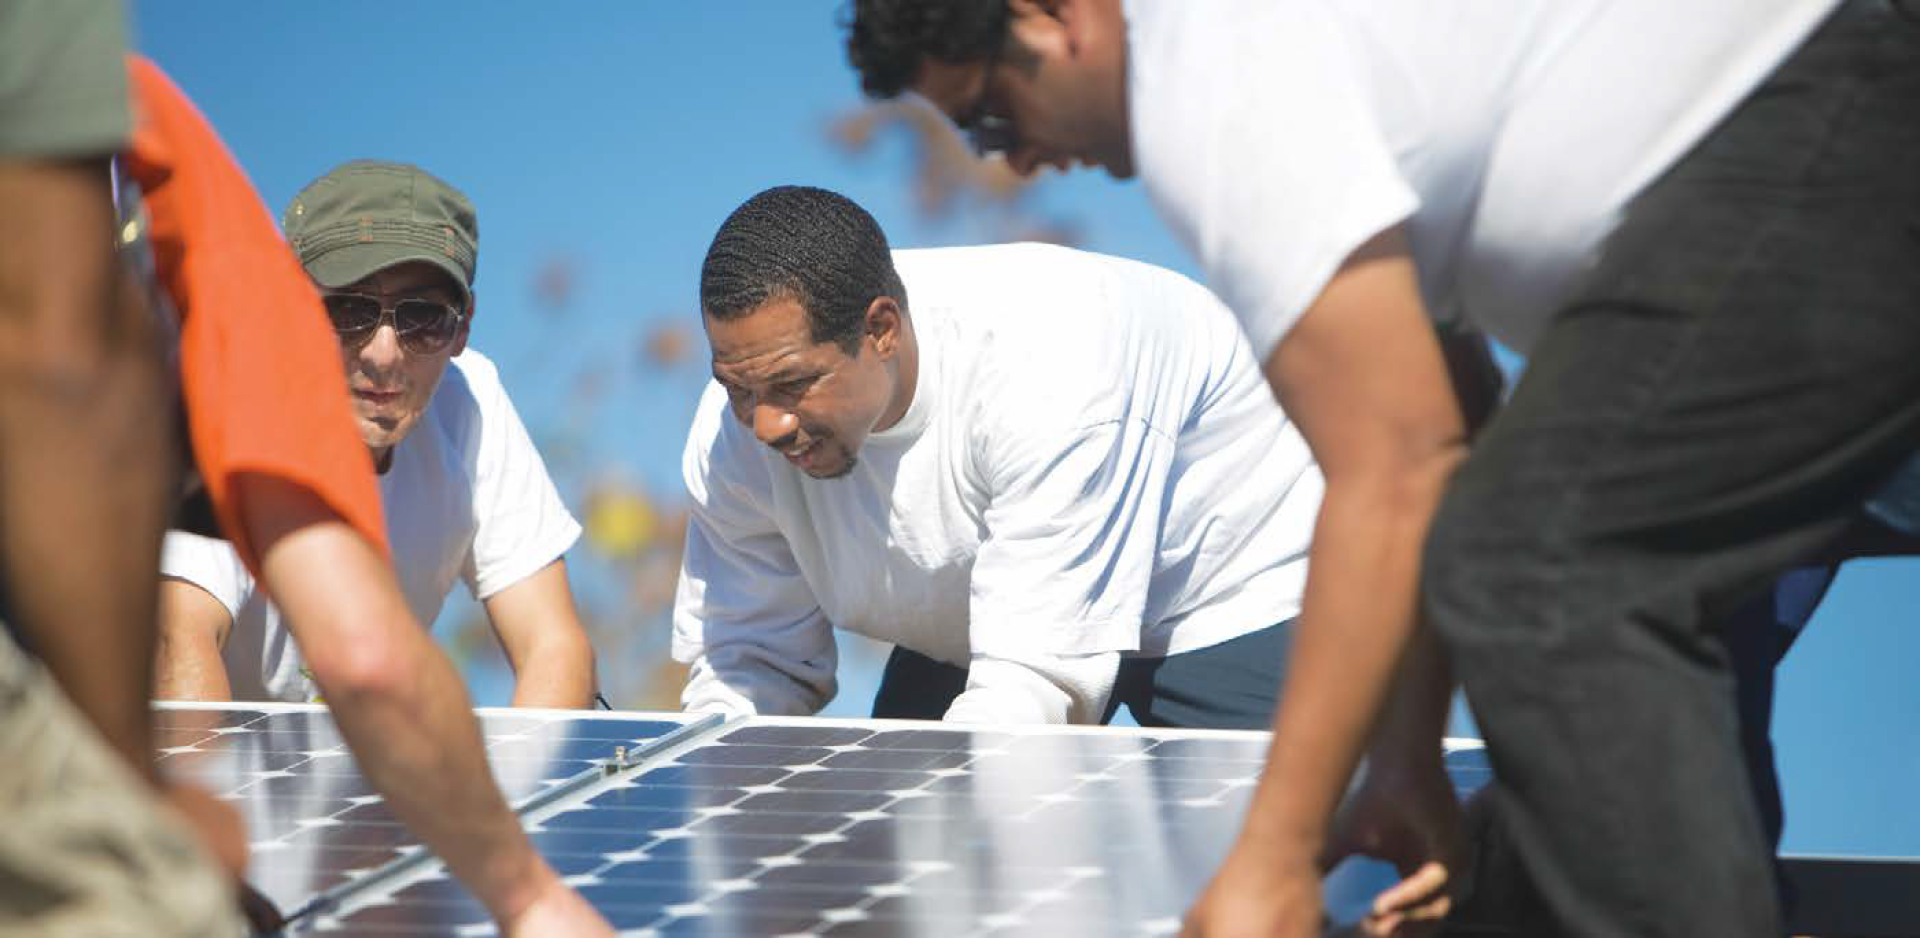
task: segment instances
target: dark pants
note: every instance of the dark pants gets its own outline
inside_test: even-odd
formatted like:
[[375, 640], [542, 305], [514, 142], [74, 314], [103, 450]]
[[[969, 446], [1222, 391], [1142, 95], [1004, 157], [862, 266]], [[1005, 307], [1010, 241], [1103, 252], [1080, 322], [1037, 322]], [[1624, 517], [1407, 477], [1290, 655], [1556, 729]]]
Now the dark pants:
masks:
[[1535, 350], [1513, 399], [1476, 444], [1441, 505], [1426, 548], [1424, 598], [1433, 622], [1450, 648], [1500, 778], [1494, 811], [1564, 935], [1758, 936], [1781, 931], [1767, 841], [1745, 770], [1730, 651], [1715, 627], [1782, 570], [1838, 540], [1870, 490], [1920, 444], [1920, 119], [1920, 24], [1884, 0], [1852, 0], [1684, 160], [1635, 201], [1596, 269]]
[[[1265, 729], [1270, 725], [1277, 701], [1294, 622], [1290, 620], [1205, 648], [1161, 658], [1123, 658], [1114, 690], [1101, 722], [1109, 723], [1123, 703], [1142, 727]], [[897, 646], [889, 658], [873, 708], [874, 718], [939, 720], [966, 685], [968, 670]]]

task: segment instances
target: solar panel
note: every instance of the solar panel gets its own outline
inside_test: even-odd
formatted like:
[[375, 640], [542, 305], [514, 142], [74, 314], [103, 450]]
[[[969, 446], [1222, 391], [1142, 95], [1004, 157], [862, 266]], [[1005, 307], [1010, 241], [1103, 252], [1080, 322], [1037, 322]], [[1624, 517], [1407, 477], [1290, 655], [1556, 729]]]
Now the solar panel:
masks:
[[[1033, 727], [978, 729], [914, 722], [757, 719], [731, 722], [658, 714], [480, 710], [489, 762], [538, 850], [620, 929], [638, 935], [1169, 935], [1231, 844], [1264, 757], [1266, 733]], [[163, 772], [198, 782], [239, 805], [251, 828], [250, 880], [294, 918], [290, 933], [401, 935], [494, 933], [484, 911], [400, 825], [359, 772], [323, 707], [303, 705], [162, 705], [155, 716]], [[1800, 888], [1798, 931], [1906, 935], [1912, 915], [1888, 884], [1920, 882], [1915, 858], [1789, 857], [1787, 871]], [[1354, 921], [1393, 874], [1378, 863], [1349, 863], [1325, 880], [1326, 907], [1336, 921]], [[1478, 742], [1448, 742], [1446, 768], [1462, 796], [1488, 784], [1492, 775]]]
[[[1232, 841], [1266, 752], [1265, 733], [1065, 728], [966, 729], [906, 722], [755, 719], [673, 740], [648, 758], [525, 812], [534, 845], [619, 929], [662, 935], [775, 935], [1170, 934]], [[492, 933], [484, 909], [436, 865], [399, 873], [313, 921], [315, 931], [355, 934]], [[1329, 904], [1354, 916], [1389, 878], [1375, 870], [1329, 882]], [[1476, 749], [1459, 745], [1448, 757], [1457, 785], [1471, 790], [1487, 777]]]
[[[277, 704], [187, 706], [161, 703], [154, 711], [160, 770], [169, 777], [191, 781], [236, 804], [247, 821], [250, 844], [249, 882], [289, 914], [321, 895], [348, 886], [386, 864], [401, 860], [419, 844], [391, 813], [350, 756], [324, 706]], [[690, 721], [678, 715], [643, 718], [556, 711], [480, 711], [488, 760], [509, 801], [529, 804], [595, 767], [618, 747], [636, 747], [686, 729]]]

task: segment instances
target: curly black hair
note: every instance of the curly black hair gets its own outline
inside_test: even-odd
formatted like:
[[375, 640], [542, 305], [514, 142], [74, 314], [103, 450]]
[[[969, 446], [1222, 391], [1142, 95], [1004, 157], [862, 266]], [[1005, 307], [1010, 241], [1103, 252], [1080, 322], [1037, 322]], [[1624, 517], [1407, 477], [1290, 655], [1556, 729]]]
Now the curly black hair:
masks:
[[850, 63], [859, 75], [863, 91], [872, 98], [896, 97], [912, 85], [926, 56], [954, 65], [987, 61], [1004, 41], [1010, 15], [1005, 0], [852, 0], [850, 17], [842, 14], [848, 31], [847, 50]]
[[791, 297], [807, 312], [810, 336], [815, 343], [833, 341], [849, 354], [856, 354], [864, 331], [866, 309], [877, 296], [892, 296], [904, 310], [908, 301], [883, 231], [867, 212], [847, 197], [824, 189], [800, 186], [780, 186], [760, 192], [735, 209], [718, 229], [705, 256], [700, 277], [700, 301], [704, 315], [724, 321], [740, 318], [772, 301]]

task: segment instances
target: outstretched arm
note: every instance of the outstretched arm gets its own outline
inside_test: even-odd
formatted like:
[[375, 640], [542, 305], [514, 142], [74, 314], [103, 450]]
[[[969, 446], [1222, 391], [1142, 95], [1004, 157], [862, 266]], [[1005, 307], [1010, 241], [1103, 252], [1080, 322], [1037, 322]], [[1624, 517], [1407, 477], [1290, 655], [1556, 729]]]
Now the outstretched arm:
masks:
[[561, 914], [574, 928], [551, 933], [606, 934], [606, 927], [535, 852], [499, 793], [484, 757], [481, 736], [459, 676], [412, 617], [381, 554], [309, 491], [270, 477], [246, 475], [238, 482], [253, 543], [262, 547], [262, 580], [284, 614], [351, 750], [396, 814], [440, 856], [510, 935], [528, 918]]
[[[1318, 861], [1327, 845], [1333, 811], [1377, 723], [1415, 634], [1420, 549], [1443, 488], [1465, 452], [1465, 429], [1443, 359], [1419, 299], [1413, 263], [1397, 226], [1358, 248], [1268, 360], [1267, 375], [1286, 410], [1299, 426], [1327, 478], [1326, 495], [1316, 527], [1304, 604], [1268, 762], [1238, 844], [1188, 921], [1191, 934], [1314, 934], [1319, 926]], [[1406, 693], [1401, 702], [1412, 710], [1388, 721], [1395, 744], [1376, 754], [1439, 762], [1435, 709], [1444, 712], [1445, 693]], [[1432, 668], [1430, 655], [1413, 665]]]
[[590, 708], [596, 689], [594, 653], [571, 596], [564, 559], [557, 559], [538, 572], [488, 597], [483, 604], [516, 677], [513, 707]]
[[701, 401], [683, 455], [683, 475], [691, 505], [673, 613], [672, 657], [691, 667], [680, 700], [685, 711], [737, 715], [811, 715], [836, 694], [837, 650], [830, 625], [778, 524], [766, 506], [769, 483], [756, 449], [761, 445], [743, 433], [728, 409], [726, 394], [717, 383], [710, 383]]

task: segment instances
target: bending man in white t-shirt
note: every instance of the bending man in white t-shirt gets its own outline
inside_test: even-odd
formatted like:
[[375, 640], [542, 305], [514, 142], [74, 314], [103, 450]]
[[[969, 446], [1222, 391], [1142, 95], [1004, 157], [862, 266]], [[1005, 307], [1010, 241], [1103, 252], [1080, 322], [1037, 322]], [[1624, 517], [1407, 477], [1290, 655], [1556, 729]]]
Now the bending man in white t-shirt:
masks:
[[[421, 624], [432, 624], [457, 578], [482, 602], [516, 676], [513, 706], [590, 707], [596, 689], [592, 649], [572, 602], [563, 556], [581, 531], [561, 501], [490, 360], [465, 347], [474, 305], [471, 288], [477, 249], [477, 223], [471, 203], [455, 189], [412, 165], [356, 160], [339, 166], [301, 190], [286, 214], [285, 226], [293, 248], [319, 288], [340, 340], [356, 420], [376, 465], [398, 579], [411, 611]], [[167, 533], [162, 556], [162, 626], [155, 694], [162, 699], [310, 701], [319, 693], [279, 612], [226, 541], [178, 530]]]
[[[1196, 929], [1304, 935], [1319, 927], [1314, 861], [1328, 845], [1331, 814], [1409, 648], [1421, 648], [1414, 612], [1425, 607], [1471, 698], [1502, 786], [1494, 803], [1562, 934], [1756, 935], [1781, 932], [1765, 842], [1746, 790], [1721, 616], [1783, 568], [1842, 537], [1869, 490], [1920, 442], [1920, 268], [1913, 263], [1920, 38], [1909, 4], [1859, 0], [1510, 0], [1473, 4], [1138, 0], [858, 1], [850, 50], [871, 94], [917, 90], [1019, 170], [1084, 161], [1142, 181], [1246, 327], [1282, 402], [1301, 426], [1329, 480], [1310, 589], [1270, 762], [1241, 841], [1192, 922]], [[1357, 818], [1402, 826], [1372, 840], [1408, 865], [1451, 860], [1447, 793], [1432, 752], [1445, 697], [1390, 707]], [[1528, 374], [1470, 454], [1428, 318], [1467, 319], [1529, 358]]]
[[1231, 314], [1209, 293], [1183, 276], [1134, 262], [1037, 244], [891, 252], [877, 223], [849, 199], [820, 189], [782, 186], [750, 198], [721, 225], [702, 266], [701, 301], [715, 379], [700, 404], [683, 461], [693, 509], [675, 615], [675, 656], [692, 665], [684, 706], [740, 714], [811, 714], [836, 693], [834, 627], [897, 644], [875, 711], [882, 716], [985, 722], [1103, 723], [1123, 701], [1142, 725], [1259, 727], [1271, 718], [1291, 619], [1299, 609], [1307, 543], [1322, 484], [1302, 441], [1270, 396]]

